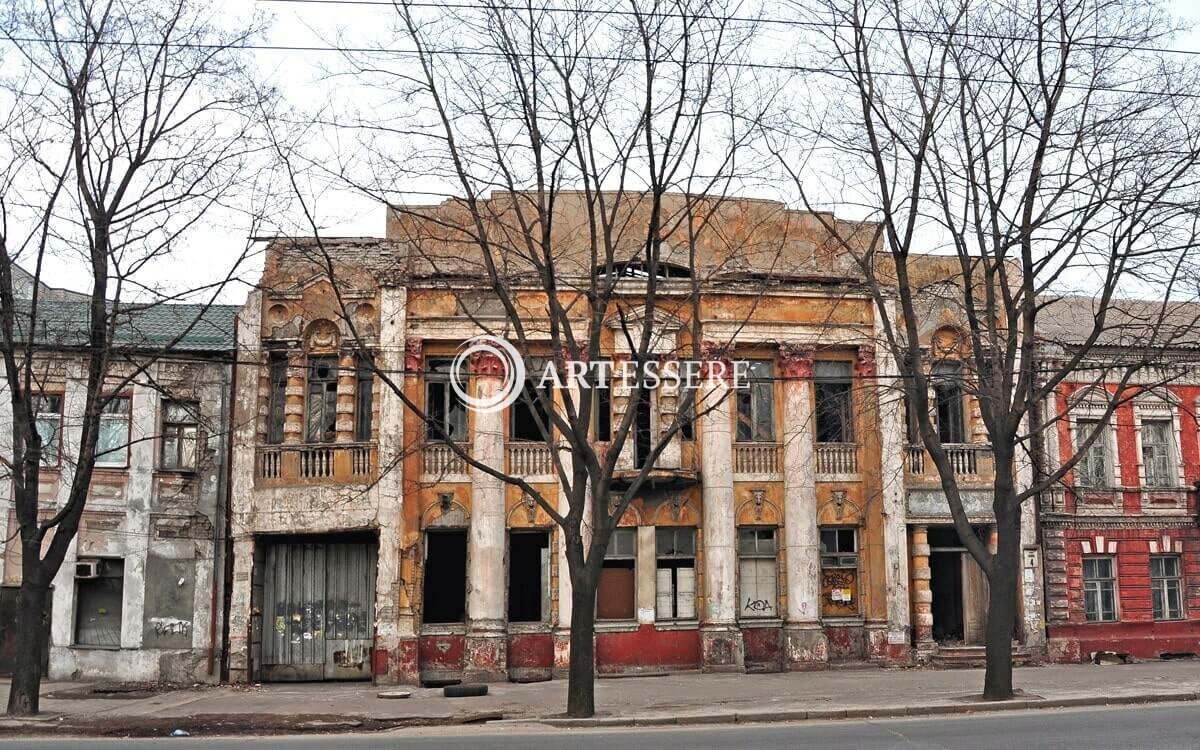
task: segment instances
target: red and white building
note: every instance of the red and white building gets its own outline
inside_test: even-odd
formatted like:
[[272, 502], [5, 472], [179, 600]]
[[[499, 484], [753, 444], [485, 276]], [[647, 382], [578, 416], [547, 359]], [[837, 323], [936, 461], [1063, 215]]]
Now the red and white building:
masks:
[[[1200, 313], [1200, 307], [1190, 306], [1174, 312], [1189, 332], [1174, 339], [1171, 347], [1154, 358], [1159, 363], [1139, 373], [1123, 390], [1118, 408], [1108, 414], [1122, 371], [1118, 365], [1139, 354], [1117, 335], [1100, 341], [1087, 366], [1061, 385], [1045, 413], [1057, 418], [1045, 446], [1047, 465], [1057, 467], [1081, 450], [1086, 452], [1054, 490], [1044, 495], [1039, 509], [1045, 565], [1049, 657], [1064, 661], [1080, 661], [1101, 650], [1143, 659], [1173, 654], [1200, 653], [1200, 527], [1197, 520], [1197, 490], [1200, 485], [1200, 366], [1200, 341], [1190, 324]], [[1090, 300], [1081, 299], [1075, 304], [1049, 306], [1039, 324], [1044, 358], [1067, 356], [1093, 326]], [[1129, 319], [1153, 320], [1161, 303], [1149, 302], [1142, 317], [1134, 309]], [[1101, 435], [1086, 451], [1081, 444], [1098, 428]], [[1111, 375], [1101, 374], [1112, 364]]]

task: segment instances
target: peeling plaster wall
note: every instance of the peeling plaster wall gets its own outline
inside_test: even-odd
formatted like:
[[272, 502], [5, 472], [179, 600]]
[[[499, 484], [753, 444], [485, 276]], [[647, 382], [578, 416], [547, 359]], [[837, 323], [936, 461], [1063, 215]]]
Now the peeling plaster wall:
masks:
[[[217, 575], [214, 598], [214, 571], [222, 568], [222, 519], [220, 495], [228, 452], [228, 415], [230, 367], [200, 355], [164, 358], [154, 363], [123, 392], [130, 396], [130, 441], [126, 468], [96, 468], [80, 528], [54, 581], [50, 635], [50, 677], [54, 679], [89, 679], [210, 683], [220, 676], [208, 670], [211, 644], [213, 664], [219, 663], [223, 633], [212, 634], [214, 600], [220, 602], [222, 577]], [[76, 644], [77, 590], [75, 562], [92, 558], [120, 558], [124, 563], [119, 647], [107, 649]], [[44, 362], [45, 391], [64, 395], [60, 465], [41, 472], [41, 512], [48, 513], [65, 505], [73, 476], [70, 457], [76, 455], [81, 426], [73, 416], [82, 413], [86, 386], [84, 364], [78, 359], [64, 358]], [[200, 431], [195, 472], [159, 470], [161, 411], [166, 397], [199, 403]], [[11, 545], [0, 553], [4, 585], [20, 585], [20, 547]], [[0, 511], [6, 537], [16, 531], [9, 482], [4, 482]], [[11, 409], [7, 398], [0, 400], [0, 435], [4, 436], [3, 452], [10, 455]], [[110, 382], [125, 373], [119, 363], [111, 366]]]

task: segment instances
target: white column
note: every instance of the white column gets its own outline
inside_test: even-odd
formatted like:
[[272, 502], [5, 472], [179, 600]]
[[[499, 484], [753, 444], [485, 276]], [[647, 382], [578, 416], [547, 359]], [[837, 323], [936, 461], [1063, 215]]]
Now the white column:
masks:
[[910, 610], [905, 488], [904, 483], [904, 435], [903, 391], [900, 385], [898, 367], [887, 344], [881, 321], [877, 317], [875, 325], [875, 343], [873, 347], [874, 372], [870, 374], [865, 355], [873, 349], [861, 349], [860, 376], [869, 377], [874, 374], [874, 382], [865, 382], [877, 393], [881, 465], [884, 572], [886, 591], [887, 625], [886, 643], [889, 659], [906, 661], [910, 638]]
[[[505, 542], [504, 483], [481, 469], [471, 468], [472, 501], [468, 556], [467, 625], [465, 679], [478, 681], [504, 679], [506, 667], [505, 587]], [[503, 470], [505, 441], [504, 410], [474, 412], [473, 457], [481, 463]], [[504, 366], [498, 358], [489, 354], [476, 354], [472, 359], [476, 396], [482, 400], [497, 393], [502, 384]]]
[[[373, 493], [379, 527], [379, 542], [376, 583], [375, 619], [376, 647], [388, 652], [387, 683], [415, 682], [417, 678], [416, 635], [412, 616], [400, 617], [401, 555], [404, 526], [403, 504], [404, 406], [399, 394], [390, 386], [377, 381], [374, 392], [379, 398], [375, 431], [378, 440], [377, 463], [379, 474]], [[387, 373], [396, 387], [403, 388], [406, 347], [406, 289], [386, 287], [381, 289], [379, 341], [376, 363], [380, 370]]]
[[827, 643], [820, 621], [820, 575], [819, 530], [817, 524], [812, 400], [811, 395], [812, 361], [810, 351], [796, 344], [783, 344], [780, 350], [780, 369], [783, 380], [784, 452], [784, 541], [787, 578], [787, 605], [784, 632], [786, 666], [790, 669], [803, 669], [821, 666], [828, 661]]
[[726, 377], [732, 370], [721, 349], [710, 342], [704, 342], [706, 376], [696, 408], [699, 418], [702, 467], [704, 609], [701, 614], [702, 658], [704, 669], [712, 671], [737, 671], [743, 669], [743, 650], [740, 630], [737, 625], [736, 566], [736, 537], [733, 490], [731, 392]]

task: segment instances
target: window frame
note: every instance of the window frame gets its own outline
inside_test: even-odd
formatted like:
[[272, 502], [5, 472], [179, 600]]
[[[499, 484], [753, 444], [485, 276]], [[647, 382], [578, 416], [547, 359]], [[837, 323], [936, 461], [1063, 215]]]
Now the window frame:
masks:
[[[966, 400], [967, 391], [964, 380], [962, 362], [955, 361], [934, 363], [929, 379], [929, 386], [933, 395], [933, 407], [935, 419], [935, 426], [939, 442], [948, 445], [964, 445], [969, 443], [970, 437], [968, 432]], [[951, 420], [943, 418], [943, 404], [954, 404], [953, 413], [955, 419]], [[960, 433], [957, 440], [948, 439], [947, 432], [943, 429], [947, 424], [952, 425]], [[954, 398], [944, 397], [943, 392], [952, 389], [955, 394]]]
[[[186, 473], [193, 473], [198, 469], [200, 444], [200, 403], [196, 400], [171, 398], [161, 400], [160, 411], [158, 470]], [[189, 426], [192, 430], [191, 443], [191, 465], [184, 465], [181, 460], [184, 455], [183, 445], [186, 439], [181, 432]], [[186, 410], [192, 418], [190, 421], [168, 420], [168, 409], [173, 405], [177, 405]], [[166, 459], [167, 453], [168, 433], [173, 430], [177, 432], [175, 439], [175, 466], [168, 465]]]
[[[65, 393], [58, 391], [47, 391], [32, 395], [32, 404], [34, 408], [34, 423], [39, 435], [42, 439], [42, 450], [40, 458], [40, 468], [56, 468], [60, 466], [61, 461], [64, 415]], [[57, 417], [57, 423], [54, 428], [54, 461], [47, 461], [47, 441], [41, 434], [40, 426], [43, 418], [43, 414], [49, 415], [55, 413], [42, 411], [41, 402], [46, 399], [56, 399], [58, 404]]]
[[375, 373], [372, 364], [373, 358], [369, 352], [359, 352], [355, 358], [355, 394], [354, 417], [354, 434], [355, 442], [362, 443], [372, 442], [374, 435]]
[[[739, 620], [775, 620], [781, 617], [779, 610], [779, 526], [745, 525], [737, 527], [738, 582]], [[756, 612], [746, 612], [747, 608], [751, 601], [748, 595], [744, 593], [745, 578], [743, 570], [743, 562], [759, 564], [768, 563], [773, 571], [774, 587], [769, 607], [770, 611]], [[770, 530], [772, 551], [763, 551], [760, 547], [758, 534]], [[743, 542], [746, 533], [753, 534], [754, 551], [745, 553]], [[756, 593], [761, 594], [758, 590], [758, 585], [756, 580]]]
[[[638, 604], [637, 595], [637, 563], [638, 543], [636, 527], [617, 527], [612, 530], [602, 563], [600, 575], [597, 583], [596, 610], [595, 619], [597, 623], [620, 623], [636, 621]], [[600, 613], [601, 600], [600, 589], [603, 584], [605, 568], [632, 570], [633, 576], [633, 587], [630, 592], [631, 596], [630, 607], [631, 617], [603, 617]], [[628, 537], [630, 541], [631, 551], [627, 553], [616, 549], [616, 541], [620, 537]]]
[[[119, 450], [121, 455], [121, 461], [104, 460], [100, 455], [95, 456], [93, 465], [97, 468], [106, 469], [128, 469], [130, 459], [130, 445], [132, 438], [132, 426], [133, 400], [131, 392], [105, 396], [105, 402], [98, 420], [96, 437], [98, 448], [101, 433], [105, 422], [118, 422], [117, 415], [107, 414], [104, 410], [114, 403], [124, 402], [127, 406], [123, 417], [125, 425], [124, 441]], [[106, 452], [105, 455], [112, 455], [118, 451], [114, 449]]]
[[[698, 613], [696, 609], [697, 587], [696, 550], [697, 528], [693, 526], [657, 526], [655, 530], [655, 620], [667, 622], [692, 621], [697, 619]], [[680, 570], [691, 570], [692, 601], [690, 614], [681, 608]], [[663, 615], [660, 609], [660, 598], [663, 594], [658, 584], [664, 570], [670, 570], [669, 592], [671, 605], [671, 615]], [[688, 550], [679, 551], [679, 540], [682, 534], [686, 534]], [[670, 550], [664, 551], [662, 541], [665, 534], [672, 538]]]
[[1077, 455], [1081, 443], [1086, 438], [1086, 432], [1081, 423], [1089, 426], [1085, 429], [1089, 432], [1094, 424], [1100, 432], [1088, 451], [1101, 451], [1104, 464], [1104, 476], [1101, 484], [1093, 484], [1089, 482], [1081, 481], [1081, 467], [1086, 461], [1090, 466], [1091, 458], [1087, 455], [1078, 460], [1072, 470], [1074, 485], [1080, 488], [1095, 490], [1111, 489], [1115, 484], [1112, 445], [1112, 427], [1110, 421], [1099, 417], [1088, 415], [1082, 415], [1072, 420], [1072, 445], [1073, 455]]
[[[540, 388], [535, 381], [527, 380], [522, 389], [521, 395], [509, 406], [507, 417], [508, 440], [513, 442], [532, 443], [546, 443], [548, 438], [553, 438], [554, 432], [554, 425], [551, 413], [542, 407], [548, 403], [553, 410], [553, 391], [549, 386], [543, 387], [542, 399], [538, 398], [536, 391]], [[544, 437], [539, 429], [535, 437], [518, 437], [516, 433], [518, 414], [522, 411], [527, 411], [531, 420], [531, 424], [536, 424], [536, 420], [543, 419], [546, 431]]]
[[[1140, 481], [1143, 488], [1161, 490], [1178, 486], [1178, 464], [1174, 420], [1169, 416], [1153, 416], [1148, 418], [1139, 416], [1137, 423], [1140, 475]], [[1148, 424], [1163, 426], [1165, 442], [1153, 447], [1162, 451], [1162, 455], [1153, 457], [1162, 461], [1164, 468], [1162, 477], [1154, 477], [1155, 481], [1151, 481], [1150, 465], [1147, 460], [1147, 444], [1146, 440]]]
[[[1118, 572], [1116, 555], [1110, 554], [1097, 554], [1089, 555], [1085, 554], [1082, 558], [1081, 565], [1081, 575], [1084, 595], [1083, 599], [1084, 619], [1086, 623], [1104, 623], [1120, 621], [1120, 607], [1118, 583]], [[1088, 562], [1108, 561], [1110, 573], [1106, 576], [1089, 579], [1088, 574]], [[1089, 588], [1094, 588], [1098, 608], [1096, 617], [1091, 617], [1088, 608], [1088, 598]], [[1103, 606], [1103, 598], [1104, 588], [1106, 584], [1111, 591], [1112, 607], [1111, 613], [1104, 611]], [[1105, 614], [1112, 614], [1106, 618]]]
[[[337, 393], [340, 368], [339, 357], [335, 354], [313, 354], [306, 359], [306, 369], [304, 407], [304, 437], [306, 445], [328, 445], [337, 441]], [[316, 383], [326, 384], [321, 393], [321, 399], [323, 422], [326, 426], [322, 436], [314, 439], [313, 432], [313, 416], [312, 409], [314, 398], [313, 388]], [[325, 362], [330, 362], [331, 378], [315, 378], [318, 368], [326, 366]], [[332, 391], [327, 387], [332, 384]]]
[[[851, 445], [856, 444], [857, 436], [855, 421], [854, 377], [853, 363], [843, 360], [816, 360], [814, 364], [813, 391], [814, 401], [814, 439], [817, 443]], [[822, 440], [822, 415], [838, 415], [842, 440]], [[824, 375], [818, 374], [822, 368], [831, 369], [835, 365], [845, 367], [845, 373]], [[845, 389], [822, 396], [822, 390], [835, 385]], [[834, 409], [830, 406], [834, 398], [845, 401], [844, 408]]]
[[[434, 434], [426, 434], [427, 438], [458, 443], [465, 443], [469, 441], [469, 419], [466, 405], [458, 396], [451, 384], [450, 369], [453, 361], [452, 357], [429, 356], [425, 358], [423, 373], [423, 404], [426, 432], [432, 430]], [[429, 406], [434, 400], [430, 386], [439, 386], [442, 390], [440, 398], [442, 417], [435, 419]], [[462, 427], [462, 436], [451, 434], [453, 428]], [[447, 369], [443, 370], [435, 369], [443, 365]]]
[[268, 385], [265, 433], [265, 445], [279, 445], [283, 443], [284, 429], [286, 421], [286, 395], [289, 365], [287, 353], [280, 351], [273, 351], [268, 354], [267, 373]]
[[[1157, 622], [1177, 621], [1186, 619], [1187, 614], [1182, 555], [1177, 553], [1150, 554], [1149, 565], [1152, 611], [1153, 620]], [[1175, 566], [1174, 575], [1167, 575], [1162, 571], [1155, 573], [1155, 561], [1173, 561]], [[1173, 614], [1167, 607], [1168, 601], [1167, 596], [1170, 583], [1174, 583], [1176, 598], [1178, 605]], [[1158, 606], [1161, 601], [1162, 607]]]
[[[778, 400], [775, 390], [775, 362], [770, 359], [747, 359], [747, 387], [734, 391], [735, 403], [733, 411], [734, 425], [734, 442], [743, 444], [766, 443], [776, 443], [778, 410], [776, 405]], [[766, 403], [769, 412], [765, 420], [761, 412], [764, 406], [763, 394], [769, 394], [769, 399]], [[765, 367], [767, 375], [754, 375], [752, 368]], [[769, 426], [769, 434], [762, 436], [756, 429], [763, 425]], [[746, 437], [742, 436], [745, 427]]]

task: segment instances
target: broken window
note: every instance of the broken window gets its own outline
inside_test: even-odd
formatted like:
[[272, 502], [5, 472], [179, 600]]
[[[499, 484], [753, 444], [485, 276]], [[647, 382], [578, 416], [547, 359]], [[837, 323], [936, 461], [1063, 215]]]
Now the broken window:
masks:
[[[1074, 468], [1075, 482], [1079, 487], [1094, 488], [1108, 487], [1110, 483], [1109, 472], [1109, 438], [1107, 424], [1098, 420], [1076, 420], [1076, 450], [1083, 452]], [[1096, 434], [1095, 440], [1086, 450], [1081, 446], [1092, 434]]]
[[268, 371], [269, 387], [269, 395], [266, 442], [270, 444], [278, 444], [282, 442], [285, 417], [286, 389], [287, 381], [287, 358], [282, 352], [274, 352], [270, 354]]
[[1146, 487], [1170, 487], [1176, 484], [1173, 455], [1173, 442], [1172, 438], [1173, 424], [1171, 420], [1142, 420], [1141, 425], [1141, 441], [1143, 470]]
[[510, 438], [515, 441], [545, 441], [551, 430], [551, 419], [547, 406], [552, 404], [552, 393], [548, 388], [540, 389], [532, 383], [526, 383], [521, 395], [510, 409]]
[[367, 442], [372, 441], [373, 419], [374, 381], [374, 372], [370, 355], [361, 352], [357, 357], [355, 376], [356, 381], [355, 424], [355, 440], [359, 442]]
[[654, 391], [642, 386], [639, 390], [640, 395], [635, 406], [634, 433], [634, 450], [636, 467], [641, 468], [646, 465], [654, 448], [654, 434], [652, 414], [653, 408]]
[[62, 421], [62, 395], [42, 395], [33, 396], [33, 407], [37, 432], [41, 440], [41, 466], [54, 466], [58, 464], [59, 458], [61, 425]]
[[741, 442], [774, 442], [774, 385], [772, 373], [772, 363], [768, 361], [749, 361], [746, 366], [747, 381], [736, 393], [737, 421], [736, 441]]
[[96, 466], [123, 467], [127, 465], [130, 430], [130, 398], [126, 396], [110, 397], [103, 406], [100, 415], [95, 453], [95, 462]]
[[511, 531], [509, 537], [508, 618], [509, 622], [543, 622], [548, 620], [550, 609], [550, 589], [549, 562], [550, 556], [549, 531]]
[[661, 527], [656, 530], [656, 620], [694, 619], [696, 615], [695, 608], [695, 529], [690, 527]]
[[123, 559], [80, 559], [76, 563], [75, 645], [108, 648], [120, 648], [121, 642], [123, 583]]
[[858, 589], [859, 555], [857, 541], [857, 529], [849, 527], [835, 527], [820, 529], [822, 616], [855, 616], [859, 614]]
[[765, 617], [777, 617], [779, 613], [777, 607], [777, 536], [775, 527], [743, 527], [738, 529], [739, 578], [740, 592], [740, 616], [744, 618]]
[[160, 468], [167, 470], [192, 471], [196, 466], [199, 419], [198, 413], [199, 404], [195, 402], [175, 401], [164, 401], [163, 406], [161, 437]]
[[313, 357], [308, 360], [308, 374], [306, 420], [306, 442], [311, 443], [322, 443], [333, 442], [336, 436], [336, 407], [338, 370], [336, 357]]
[[932, 381], [936, 406], [937, 426], [939, 441], [948, 444], [961, 444], [966, 442], [966, 436], [964, 412], [964, 396], [961, 372], [961, 368], [958, 363], [940, 363], [934, 366]]
[[1116, 612], [1116, 587], [1114, 558], [1110, 556], [1101, 557], [1084, 557], [1083, 568], [1085, 619], [1090, 622], [1116, 621], [1117, 617]]
[[695, 440], [695, 399], [693, 395], [692, 400], [685, 402], [681, 401], [681, 406], [678, 415], [678, 419], [680, 424], [679, 433], [681, 439], [687, 441]]
[[635, 563], [636, 543], [635, 528], [619, 528], [613, 530], [605, 555], [598, 585], [596, 618], [600, 620], [634, 620], [635, 598]]
[[422, 622], [426, 624], [461, 623], [465, 620], [467, 569], [467, 531], [463, 529], [431, 529], [426, 534], [425, 554], [422, 595]]
[[427, 422], [431, 438], [464, 443], [467, 439], [467, 415], [466, 408], [461, 398], [450, 383], [452, 360], [444, 358], [427, 358], [426, 362], [425, 383], [425, 408]]
[[1183, 618], [1182, 593], [1182, 584], [1180, 555], [1156, 555], [1150, 557], [1150, 565], [1153, 611], [1154, 620], [1174, 620]]
[[852, 372], [850, 362], [826, 361], [816, 361], [814, 365], [814, 383], [816, 430], [816, 440], [820, 443], [854, 443], [853, 417]]

